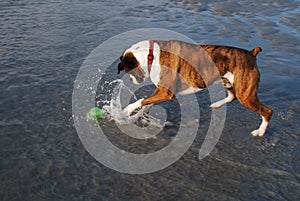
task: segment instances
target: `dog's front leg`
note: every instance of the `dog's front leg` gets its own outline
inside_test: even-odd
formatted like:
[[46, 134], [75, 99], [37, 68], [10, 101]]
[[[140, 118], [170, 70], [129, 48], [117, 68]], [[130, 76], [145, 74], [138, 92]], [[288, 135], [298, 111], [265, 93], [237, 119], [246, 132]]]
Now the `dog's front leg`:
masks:
[[173, 99], [175, 96], [171, 91], [166, 88], [159, 86], [158, 86], [152, 95], [146, 98], [139, 99], [139, 100], [127, 106], [123, 111], [123, 113], [128, 116], [129, 116], [137, 109], [143, 107], [143, 111], [139, 111], [138, 114], [142, 114], [148, 110], [149, 110], [151, 106], [155, 103], [162, 102], [164, 101]]
[[172, 92], [168, 89], [159, 85], [158, 86], [152, 95], [146, 98], [141, 102], [143, 106], [145, 105], [149, 105], [149, 104], [153, 105], [155, 103], [161, 102], [169, 100], [172, 100], [175, 96], [173, 92]]

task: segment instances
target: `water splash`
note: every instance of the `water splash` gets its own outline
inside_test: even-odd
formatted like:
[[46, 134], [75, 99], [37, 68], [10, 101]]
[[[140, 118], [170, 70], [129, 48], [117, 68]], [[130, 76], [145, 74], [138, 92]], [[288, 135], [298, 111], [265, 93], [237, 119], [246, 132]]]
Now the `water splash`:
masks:
[[133, 100], [138, 100], [134, 93], [130, 88], [125, 85], [123, 80], [119, 79], [116, 79], [109, 83], [110, 87], [111, 86], [115, 85], [113, 90], [112, 93], [111, 99], [110, 101], [106, 100], [101, 102], [104, 104], [102, 109], [103, 111], [103, 117], [106, 119], [113, 120], [119, 125], [133, 124], [134, 123], [141, 127], [151, 126], [158, 127], [160, 127], [169, 126], [173, 124], [170, 122], [166, 122], [166, 118], [162, 119], [161, 119], [157, 117], [161, 117], [161, 114], [158, 115], [159, 112], [155, 111], [156, 107], [150, 110], [149, 114], [147, 113], [143, 110], [142, 109], [138, 111], [135, 115], [129, 116], [123, 113], [123, 106], [121, 100], [122, 94], [126, 93], [128, 97], [128, 95], [129, 95], [135, 99]]
[[128, 124], [133, 123], [133, 120], [123, 113], [123, 111], [121, 101], [121, 94], [124, 89], [125, 89], [132, 95], [133, 95], [136, 100], [136, 98], [134, 94], [130, 89], [125, 86], [123, 80], [119, 79], [118, 79], [111, 82], [110, 85], [112, 85], [116, 84], [112, 93], [112, 94], [110, 102], [108, 101], [109, 104], [103, 106], [103, 111], [105, 115], [105, 117], [111, 120], [114, 120], [116, 123], [121, 124]]

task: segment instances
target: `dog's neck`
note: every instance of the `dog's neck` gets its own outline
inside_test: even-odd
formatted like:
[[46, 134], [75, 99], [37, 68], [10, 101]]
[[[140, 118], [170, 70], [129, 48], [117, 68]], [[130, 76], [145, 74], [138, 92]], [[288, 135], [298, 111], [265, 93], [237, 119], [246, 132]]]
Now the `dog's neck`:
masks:
[[[137, 43], [133, 45], [128, 49], [124, 52], [124, 55], [128, 52], [134, 53], [133, 54], [139, 63], [145, 74], [145, 77], [149, 78], [150, 76], [152, 80], [152, 73], [148, 71], [148, 57], [150, 46], [149, 40], [145, 40]], [[153, 53], [154, 57], [151, 69], [151, 71], [156, 71], [156, 68], [159, 64], [160, 49], [158, 44], [156, 43], [154, 43]]]

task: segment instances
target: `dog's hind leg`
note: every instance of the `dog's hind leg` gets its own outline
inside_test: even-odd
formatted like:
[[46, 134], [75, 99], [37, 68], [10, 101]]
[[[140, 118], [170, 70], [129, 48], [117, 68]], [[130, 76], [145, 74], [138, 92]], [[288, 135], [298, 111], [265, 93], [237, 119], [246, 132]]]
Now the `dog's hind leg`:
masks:
[[232, 89], [227, 89], [228, 95], [227, 97], [210, 105], [211, 108], [213, 109], [221, 107], [221, 106], [234, 100], [236, 97], [233, 89], [231, 88]]
[[248, 97], [247, 99], [239, 99], [240, 103], [249, 109], [257, 113], [262, 117], [262, 121], [258, 129], [252, 131], [251, 134], [254, 136], [263, 136], [267, 128], [269, 122], [272, 115], [272, 110], [262, 104], [258, 99], [256, 95], [252, 97]]
[[253, 81], [248, 83], [242, 87], [240, 87], [234, 91], [236, 91], [236, 96], [240, 103], [246, 107], [247, 108], [257, 113], [262, 117], [262, 121], [258, 129], [254, 130], [250, 133], [254, 136], [263, 136], [266, 130], [271, 117], [273, 113], [271, 109], [263, 105], [259, 100], [257, 96], [259, 78], [258, 77]]

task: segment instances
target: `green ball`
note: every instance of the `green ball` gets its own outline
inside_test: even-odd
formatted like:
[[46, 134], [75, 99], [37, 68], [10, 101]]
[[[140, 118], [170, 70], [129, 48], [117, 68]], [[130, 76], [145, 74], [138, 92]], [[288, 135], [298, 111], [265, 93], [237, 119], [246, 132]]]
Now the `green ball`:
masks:
[[94, 108], [91, 108], [88, 114], [89, 117], [96, 120], [102, 119], [103, 113], [101, 109], [97, 107], [92, 107]]

